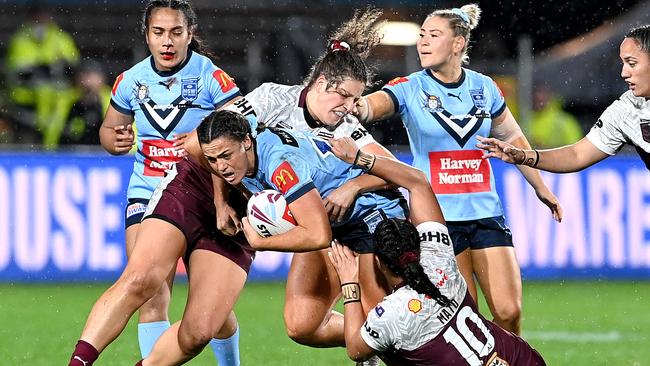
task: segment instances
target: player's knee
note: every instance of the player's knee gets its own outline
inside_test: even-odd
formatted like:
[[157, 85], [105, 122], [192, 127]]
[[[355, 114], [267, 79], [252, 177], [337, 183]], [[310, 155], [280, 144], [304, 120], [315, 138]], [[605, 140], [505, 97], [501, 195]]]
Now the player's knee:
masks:
[[161, 282], [156, 279], [151, 273], [142, 271], [134, 271], [123, 276], [120, 280], [127, 295], [135, 298], [147, 300], [153, 296], [161, 285]]
[[193, 322], [191, 325], [184, 321], [179, 330], [178, 336], [179, 346], [183, 352], [189, 355], [196, 355], [206, 346], [216, 333], [216, 330], [206, 322]]
[[520, 304], [510, 302], [498, 305], [495, 308], [495, 314], [493, 314], [497, 322], [503, 324], [517, 324], [520, 320], [522, 312], [522, 309]]
[[314, 325], [310, 320], [297, 316], [293, 314], [285, 314], [285, 326], [288, 337], [297, 343], [305, 345], [309, 345], [314, 337], [316, 331], [319, 325]]

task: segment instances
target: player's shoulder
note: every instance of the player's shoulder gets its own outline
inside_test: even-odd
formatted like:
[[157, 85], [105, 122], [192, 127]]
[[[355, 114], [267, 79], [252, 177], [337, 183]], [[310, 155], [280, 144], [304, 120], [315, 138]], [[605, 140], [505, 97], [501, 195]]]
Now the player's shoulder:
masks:
[[622, 108], [637, 109], [641, 109], [645, 107], [647, 103], [645, 97], [639, 97], [635, 96], [631, 90], [628, 90], [619, 97], [613, 104], [617, 104]]
[[256, 91], [268, 93], [283, 94], [291, 91], [300, 90], [304, 88], [302, 85], [287, 85], [270, 82], [264, 82], [253, 90]]
[[489, 76], [474, 70], [463, 68], [465, 75], [466, 80], [471, 84], [486, 85], [493, 85], [494, 83], [493, 79]]
[[149, 74], [152, 70], [152, 63], [151, 56], [149, 56], [140, 61], [121, 73], [120, 76], [123, 79], [131, 79], [136, 78], [144, 74]]
[[420, 70], [404, 76], [399, 76], [392, 79], [387, 82], [384, 87], [393, 87], [398, 85], [407, 86], [415, 83], [416, 84], [422, 83], [428, 77], [426, 71], [427, 70]]

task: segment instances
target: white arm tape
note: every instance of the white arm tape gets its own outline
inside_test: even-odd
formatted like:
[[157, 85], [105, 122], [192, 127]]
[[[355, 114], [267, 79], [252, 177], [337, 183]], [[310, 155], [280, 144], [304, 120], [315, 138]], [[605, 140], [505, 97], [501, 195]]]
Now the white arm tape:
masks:
[[496, 125], [493, 124], [491, 130], [491, 136], [505, 142], [509, 143], [524, 135], [520, 127], [514, 118], [511, 113], [507, 113], [504, 120], [500, 124]]

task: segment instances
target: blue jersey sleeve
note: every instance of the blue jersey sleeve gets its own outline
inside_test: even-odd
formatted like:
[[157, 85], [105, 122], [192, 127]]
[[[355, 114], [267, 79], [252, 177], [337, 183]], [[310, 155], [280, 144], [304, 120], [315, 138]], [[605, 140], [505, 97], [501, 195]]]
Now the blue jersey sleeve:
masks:
[[208, 81], [206, 82], [215, 109], [218, 109], [231, 100], [241, 94], [233, 78], [229, 76], [226, 72], [212, 64], [210, 64], [210, 70], [207, 70], [206, 74], [209, 72], [211, 76], [207, 76]]
[[505, 99], [501, 91], [495, 82], [491, 79], [487, 78], [486, 84], [486, 88], [489, 92], [489, 94], [492, 99], [492, 108], [490, 112], [492, 120], [498, 117], [505, 111], [506, 107]]
[[116, 78], [113, 86], [112, 91], [110, 103], [117, 111], [126, 115], [134, 115], [130, 100], [132, 98], [133, 90], [128, 86], [132, 84], [128, 81], [124, 81], [129, 78], [128, 72], [124, 72]]
[[384, 91], [390, 96], [393, 101], [394, 106], [396, 112], [402, 114], [406, 104], [407, 99], [410, 94], [410, 83], [408, 83], [409, 79], [408, 77], [398, 77], [388, 82], [382, 89]]
[[266, 166], [266, 175], [270, 181], [267, 183], [272, 187], [280, 192], [284, 195], [287, 202], [290, 203], [296, 200], [306, 193], [315, 188], [311, 175], [310, 166], [298, 154], [275, 153], [268, 157], [270, 162]]

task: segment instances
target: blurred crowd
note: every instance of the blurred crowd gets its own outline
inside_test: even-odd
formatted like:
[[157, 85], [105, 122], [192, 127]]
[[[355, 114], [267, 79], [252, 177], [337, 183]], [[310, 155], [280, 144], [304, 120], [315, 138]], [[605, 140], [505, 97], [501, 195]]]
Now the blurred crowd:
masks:
[[[81, 54], [73, 36], [60, 27], [43, 3], [35, 3], [28, 11], [29, 18], [10, 36], [4, 57], [4, 87], [0, 89], [0, 144], [10, 144], [16, 147], [42, 148], [50, 150], [72, 145], [99, 145], [98, 132], [110, 99], [111, 88], [106, 69], [100, 61], [91, 59]], [[540, 86], [535, 88], [532, 114], [528, 124], [532, 145], [539, 147], [557, 146], [574, 142], [584, 134], [578, 120], [564, 109], [562, 101], [547, 88]], [[487, 52], [492, 56], [505, 57], [503, 50], [496, 41], [481, 42], [488, 45]], [[373, 128], [373, 132], [381, 142], [383, 135], [395, 135], [390, 131], [384, 131], [380, 128]], [[506, 96], [516, 116], [516, 98]], [[397, 139], [386, 143], [400, 143]], [[508, 85], [499, 85], [507, 91]], [[486, 52], [485, 47], [481, 47], [482, 52]]]

